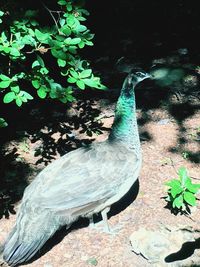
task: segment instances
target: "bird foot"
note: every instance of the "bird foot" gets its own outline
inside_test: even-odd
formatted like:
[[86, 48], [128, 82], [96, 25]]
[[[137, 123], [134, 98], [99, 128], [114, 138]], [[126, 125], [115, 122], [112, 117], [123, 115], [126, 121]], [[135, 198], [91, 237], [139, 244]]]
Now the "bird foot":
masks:
[[122, 227], [121, 226], [117, 226], [111, 229], [109, 226], [110, 225], [105, 224], [105, 222], [103, 221], [99, 221], [101, 222], [93, 223], [95, 222], [90, 222], [89, 227], [91, 228], [89, 229], [94, 229], [98, 231], [99, 232], [108, 233], [106, 234], [114, 235], [118, 234], [118, 233], [121, 229]]

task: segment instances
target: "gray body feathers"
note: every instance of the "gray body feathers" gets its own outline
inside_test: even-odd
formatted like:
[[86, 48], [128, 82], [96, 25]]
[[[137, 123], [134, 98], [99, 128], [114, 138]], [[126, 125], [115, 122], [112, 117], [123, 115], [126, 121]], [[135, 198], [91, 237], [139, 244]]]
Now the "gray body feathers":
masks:
[[97, 213], [117, 202], [130, 188], [138, 176], [141, 164], [141, 158], [134, 154], [132, 150], [120, 144], [114, 143], [110, 146], [109, 141], [94, 144], [87, 148], [81, 148], [68, 153], [45, 168], [25, 190], [22, 202], [18, 214], [15, 227], [7, 239], [4, 250], [4, 260], [12, 266], [30, 259], [59, 228], [65, 225], [70, 225], [81, 216], [90, 218], [95, 213]]

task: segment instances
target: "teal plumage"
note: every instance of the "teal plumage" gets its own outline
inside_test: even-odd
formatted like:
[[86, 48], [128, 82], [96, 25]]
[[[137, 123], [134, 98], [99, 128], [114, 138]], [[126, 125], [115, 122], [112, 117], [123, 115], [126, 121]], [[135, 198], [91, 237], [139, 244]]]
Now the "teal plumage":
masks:
[[136, 118], [134, 87], [141, 81], [150, 76], [143, 72], [137, 71], [128, 75], [125, 80], [117, 103], [115, 117], [110, 136], [105, 142], [95, 143], [87, 147], [80, 148], [67, 154], [50, 164], [42, 171], [38, 175], [30, 185], [25, 190], [21, 205], [17, 215], [16, 224], [5, 242], [3, 255], [4, 259], [11, 267], [30, 259], [59, 228], [65, 225], [68, 227], [81, 216], [82, 217], [92, 218], [93, 214], [101, 212], [104, 221], [107, 222], [107, 214], [111, 205], [119, 200], [127, 193], [138, 177], [141, 166], [141, 154], [139, 137]]

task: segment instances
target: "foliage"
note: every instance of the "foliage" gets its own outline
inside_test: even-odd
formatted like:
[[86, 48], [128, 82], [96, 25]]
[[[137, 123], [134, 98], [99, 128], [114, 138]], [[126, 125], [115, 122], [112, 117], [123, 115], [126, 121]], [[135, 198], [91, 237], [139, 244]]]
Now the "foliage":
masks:
[[[14, 102], [19, 108], [25, 103], [33, 99], [35, 95], [42, 99], [49, 97], [53, 99], [57, 99], [64, 103], [74, 101], [73, 90], [77, 88], [84, 90], [86, 86], [99, 89], [106, 89], [101, 83], [99, 78], [94, 75], [87, 61], [81, 59], [78, 51], [86, 46], [93, 46], [92, 40], [94, 36], [83, 23], [89, 14], [87, 10], [83, 8], [85, 2], [81, 1], [73, 1], [57, 0], [58, 11], [51, 10], [45, 5], [38, 10], [24, 9], [24, 12], [17, 12], [16, 9], [11, 12], [5, 9], [0, 10], [0, 57], [2, 64], [0, 71], [0, 93], [5, 104]], [[45, 25], [40, 21], [41, 15], [41, 11], [48, 16], [48, 22], [52, 21], [51, 25]], [[0, 122], [0, 127], [6, 127], [5, 121], [1, 117]], [[59, 82], [55, 81], [55, 73], [60, 74]]]
[[4, 120], [6, 119], [0, 118], [0, 128], [6, 127], [8, 125], [6, 121]]
[[165, 199], [171, 204], [173, 209], [177, 209], [180, 213], [180, 211], [186, 212], [191, 210], [189, 206], [196, 206], [196, 199], [197, 201], [196, 195], [198, 192], [200, 188], [200, 184], [196, 184], [192, 183], [191, 178], [188, 176], [187, 171], [185, 167], [181, 167], [180, 169], [179, 167], [178, 175], [179, 175], [178, 179], [173, 179], [165, 183], [169, 188], [168, 191], [168, 195]]

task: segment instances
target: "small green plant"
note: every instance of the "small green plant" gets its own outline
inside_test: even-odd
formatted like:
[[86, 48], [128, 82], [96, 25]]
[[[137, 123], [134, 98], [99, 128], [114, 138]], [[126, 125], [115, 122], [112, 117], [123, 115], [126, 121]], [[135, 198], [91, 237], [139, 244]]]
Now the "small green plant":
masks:
[[179, 175], [178, 179], [173, 179], [165, 183], [169, 188], [168, 191], [168, 196], [164, 199], [172, 205], [172, 208], [178, 210], [178, 212], [186, 212], [186, 213], [190, 212], [190, 206], [196, 206], [196, 199], [197, 201], [196, 195], [198, 192], [200, 188], [200, 184], [193, 184], [190, 177], [188, 176], [187, 171], [185, 167], [181, 167], [180, 169], [179, 167], [178, 175]]

